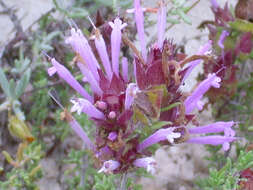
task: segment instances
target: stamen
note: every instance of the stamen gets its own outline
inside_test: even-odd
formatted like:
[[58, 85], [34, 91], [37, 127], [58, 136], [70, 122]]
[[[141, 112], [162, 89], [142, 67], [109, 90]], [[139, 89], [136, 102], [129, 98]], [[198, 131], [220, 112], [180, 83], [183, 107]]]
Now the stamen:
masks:
[[94, 23], [90, 17], [91, 16], [87, 16], [87, 17], [94, 29], [97, 29]]
[[55, 96], [50, 92], [53, 90], [49, 90], [48, 93], [48, 94], [55, 102], [60, 108], [64, 110], [64, 108], [62, 104], [61, 105], [60, 101], [57, 100]]

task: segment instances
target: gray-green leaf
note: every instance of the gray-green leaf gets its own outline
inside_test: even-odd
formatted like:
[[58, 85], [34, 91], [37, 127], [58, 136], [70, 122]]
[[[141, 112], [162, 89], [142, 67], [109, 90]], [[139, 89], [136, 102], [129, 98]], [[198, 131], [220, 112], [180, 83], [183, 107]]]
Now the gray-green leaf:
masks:
[[4, 72], [3, 71], [1, 67], [0, 69], [0, 84], [2, 89], [7, 97], [8, 97], [12, 96], [10, 94], [9, 86], [9, 83]]
[[23, 75], [19, 81], [18, 80], [17, 85], [15, 90], [16, 94], [16, 98], [19, 98], [21, 96], [28, 84], [30, 79], [31, 72], [30, 67]]

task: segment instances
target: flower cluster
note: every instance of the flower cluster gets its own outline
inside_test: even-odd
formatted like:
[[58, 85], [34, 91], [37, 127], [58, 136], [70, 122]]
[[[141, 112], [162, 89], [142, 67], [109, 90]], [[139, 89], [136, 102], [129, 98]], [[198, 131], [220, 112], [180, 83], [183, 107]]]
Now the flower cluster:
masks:
[[[243, 61], [247, 59], [253, 47], [252, 41], [253, 37], [251, 32], [247, 31], [247, 28], [252, 27], [252, 23], [246, 21], [238, 20], [231, 11], [228, 7], [227, 2], [222, 9], [216, 1], [216, 0], [211, 0], [212, 10], [215, 18], [214, 21], [207, 21], [202, 23], [206, 23], [210, 33], [208, 38], [215, 44], [214, 49], [216, 57], [215, 59], [210, 60], [204, 64], [204, 75], [201, 77], [206, 77], [210, 73], [216, 72], [222, 70], [216, 75], [222, 79], [221, 88], [211, 89], [207, 94], [211, 103], [215, 103], [217, 100], [217, 96], [225, 99], [234, 95], [236, 91], [236, 86], [238, 77], [237, 74], [238, 69], [238, 65], [235, 64], [238, 59]], [[245, 9], [241, 11], [247, 11], [246, 7]], [[235, 15], [237, 16], [235, 11]]]
[[[118, 17], [112, 22], [106, 23], [106, 33], [100, 30], [94, 26], [95, 34], [91, 37], [93, 46], [82, 33], [80, 29], [71, 28], [71, 35], [66, 39], [66, 43], [72, 47], [76, 55], [76, 63], [90, 87], [93, 94], [88, 93], [84, 88], [71, 74], [65, 67], [54, 59], [51, 59], [52, 67], [47, 70], [50, 76], [56, 73], [81, 95], [81, 98], [74, 98], [70, 100], [73, 105], [70, 111], [79, 114], [87, 114], [94, 123], [96, 128], [94, 139], [90, 140], [84, 131], [70, 113], [65, 110], [65, 117], [73, 129], [82, 139], [100, 163], [100, 172], [111, 173], [121, 173], [135, 167], [141, 167], [154, 174], [156, 163], [149, 148], [156, 143], [171, 145], [181, 143], [191, 143], [215, 145], [221, 145], [225, 151], [229, 149], [229, 143], [236, 140], [235, 133], [232, 127], [236, 124], [232, 121], [228, 122], [222, 121], [207, 125], [190, 128], [186, 126], [194, 119], [194, 112], [203, 108], [202, 97], [210, 88], [219, 88], [221, 80], [216, 73], [210, 73], [191, 94], [186, 95], [179, 90], [191, 72], [201, 61], [200, 59], [208, 59], [206, 55], [212, 47], [212, 41], [201, 47], [197, 55], [186, 58], [185, 54], [178, 52], [176, 46], [170, 41], [164, 39], [166, 24], [166, 5], [162, 0], [157, 9], [158, 21], [157, 25], [158, 35], [158, 41], [148, 48], [144, 31], [144, 11], [139, 0], [134, 0], [134, 10], [129, 12], [134, 12], [138, 36], [140, 41], [141, 51], [139, 51], [127, 37], [124, 30], [127, 25]], [[133, 53], [131, 58], [122, 57], [121, 48], [123, 42], [130, 47]], [[203, 136], [196, 136], [196, 134], [207, 134]]]

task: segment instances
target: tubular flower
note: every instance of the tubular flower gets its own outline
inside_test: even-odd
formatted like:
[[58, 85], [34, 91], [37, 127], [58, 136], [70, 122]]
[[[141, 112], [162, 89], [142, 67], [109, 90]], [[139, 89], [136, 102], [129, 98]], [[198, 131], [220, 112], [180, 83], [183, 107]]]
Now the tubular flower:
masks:
[[218, 77], [217, 77], [215, 73], [208, 75], [208, 78], [201, 82], [191, 95], [188, 97], [187, 98], [184, 102], [186, 114], [190, 114], [197, 106], [198, 110], [202, 110], [203, 108], [203, 104], [201, 101], [201, 99], [205, 93], [209, 90], [209, 88], [213, 87], [215, 88], [219, 88], [220, 86], [221, 79]]
[[218, 122], [211, 124], [199, 127], [197, 127], [189, 129], [189, 132], [192, 134], [196, 134], [211, 133], [215, 133], [224, 132], [225, 136], [234, 136], [235, 134], [235, 133], [231, 128], [235, 123], [232, 121], [228, 122]]
[[[237, 33], [237, 30], [234, 29], [231, 24], [236, 22], [237, 10], [240, 13], [239, 9], [232, 12], [228, 5], [228, 1], [222, 8], [215, 0], [211, 0], [212, 7], [212, 11], [215, 19], [211, 21], [214, 24], [210, 25], [208, 23], [207, 27], [209, 30], [209, 39], [213, 41], [214, 46], [216, 54], [213, 58], [204, 63], [204, 71], [200, 78], [207, 77], [209, 73], [217, 73], [217, 76], [221, 78], [222, 84], [220, 88], [213, 88], [208, 91], [206, 95], [208, 98], [210, 103], [215, 104], [217, 101], [217, 96], [220, 100], [225, 99], [234, 95], [236, 91], [236, 84], [238, 80], [238, 76], [239, 67], [236, 63], [238, 56], [248, 57], [248, 54], [252, 51], [253, 45], [252, 34], [251, 32], [241, 31]], [[218, 73], [216, 72], [225, 67], [225, 69]], [[237, 42], [231, 46], [231, 41]], [[220, 112], [220, 116], [226, 113]], [[232, 35], [235, 31], [237, 35]], [[218, 110], [226, 110], [225, 108]], [[242, 18], [246, 20], [248, 18]]]
[[122, 21], [118, 18], [117, 17], [114, 21], [114, 23], [110, 22], [109, 23], [109, 24], [112, 28], [111, 38], [112, 54], [112, 68], [114, 73], [118, 76], [119, 76], [119, 56], [120, 52], [121, 34], [121, 30], [127, 25], [126, 23], [122, 24]]
[[[183, 83], [187, 77], [188, 77], [195, 67], [199, 65], [201, 62], [201, 60], [197, 60], [190, 62], [187, 67], [188, 67], [188, 69], [182, 81]], [[210, 40], [209, 39], [208, 43], [207, 43], [202, 47], [201, 47], [197, 53], [197, 55], [203, 55], [209, 52], [212, 47], [212, 41]]]
[[195, 137], [192, 138], [185, 142], [190, 143], [203, 144], [214, 145], [214, 146], [218, 145], [222, 145], [223, 150], [226, 151], [229, 149], [230, 145], [229, 143], [234, 141], [235, 140], [237, 139], [234, 137], [229, 137], [217, 135], [213, 135], [211, 136]]
[[93, 99], [86, 91], [76, 80], [68, 70], [62, 65], [53, 58], [52, 60], [51, 58], [51, 62], [53, 66], [54, 67], [49, 68], [48, 71], [49, 75], [51, 76], [56, 73], [60, 76], [59, 77], [66, 81], [69, 85], [85, 98], [90, 101], [91, 101], [92, 103]]
[[[86, 114], [94, 123], [95, 131], [93, 135], [94, 139], [89, 139], [85, 132], [72, 116], [67, 112], [66, 119], [74, 131], [85, 143], [100, 163], [100, 168], [98, 172], [111, 173], [123, 173], [134, 167], [143, 167], [149, 172], [154, 173], [155, 160], [150, 155], [148, 148], [155, 144], [168, 145], [172, 146], [179, 143], [192, 143], [218, 145], [222, 145], [224, 150], [228, 150], [231, 142], [236, 140], [235, 133], [233, 129], [234, 122], [218, 122], [208, 125], [192, 128], [186, 127], [192, 120], [194, 116], [191, 112], [197, 107], [200, 111], [203, 106], [201, 100], [204, 95], [211, 87], [220, 88], [221, 79], [214, 73], [210, 74], [189, 96], [181, 92], [180, 88], [184, 81], [194, 68], [200, 62], [199, 58], [204, 57], [206, 53], [210, 51], [212, 44], [211, 40], [196, 53], [203, 56], [193, 56], [187, 58], [171, 40], [164, 40], [166, 13], [164, 1], [161, 1], [159, 8], [154, 11], [158, 16], [158, 42], [147, 48], [145, 39], [143, 9], [139, 0], [134, 0], [135, 21], [141, 46], [140, 52], [125, 35], [122, 41], [133, 50], [133, 54], [129, 53], [131, 57], [121, 57], [121, 48], [123, 44], [121, 40], [126, 24], [118, 17], [111, 22], [95, 27], [95, 34], [89, 42], [79, 29], [71, 29], [71, 35], [65, 40], [72, 47], [76, 55], [73, 59], [83, 75], [85, 81], [90, 87], [91, 93], [86, 92], [84, 88], [66, 68], [55, 60], [51, 59], [52, 67], [47, 70], [50, 76], [56, 73], [81, 95], [81, 98], [73, 98], [69, 101], [73, 104], [70, 111], [79, 114]], [[201, 137], [197, 137], [196, 135], [210, 133], [224, 133], [224, 137], [220, 134]], [[128, 63], [134, 66], [129, 68]], [[187, 63], [188, 67], [182, 68]]]
[[150, 173], [153, 174], [155, 173], [155, 167], [154, 167], [156, 164], [156, 162], [154, 158], [150, 157], [144, 157], [146, 158], [141, 158], [137, 159], [133, 162], [134, 166], [138, 167], [142, 167], [146, 169], [148, 173], [149, 171]]
[[221, 144], [223, 148], [224, 152], [228, 150], [230, 146], [229, 143], [237, 139], [233, 136], [235, 136], [235, 131], [232, 129], [231, 129], [234, 124], [236, 124], [232, 121], [229, 122], [218, 122], [211, 124], [203, 126], [193, 128], [189, 129], [189, 133], [192, 134], [201, 134], [214, 133], [218, 133], [223, 132], [224, 134], [224, 136], [216, 135], [200, 137], [193, 137], [188, 140], [187, 143], [207, 144], [212, 145], [217, 145]]
[[158, 16], [157, 27], [159, 35], [158, 36], [158, 44], [159, 48], [162, 48], [164, 39], [164, 35], [166, 26], [166, 6], [164, 1], [162, 1], [161, 0], [160, 5], [158, 12]]
[[74, 104], [72, 108], [71, 107], [71, 112], [73, 112], [78, 111], [76, 112], [80, 115], [81, 112], [83, 112], [87, 114], [88, 116], [99, 119], [103, 119], [105, 118], [104, 114], [100, 111], [92, 104], [88, 101], [84, 99], [78, 98], [80, 99], [74, 100], [76, 99], [72, 99], [71, 102]]
[[116, 161], [112, 160], [107, 160], [109, 161], [105, 161], [102, 167], [98, 172], [99, 173], [103, 172], [106, 173], [111, 173], [115, 170], [120, 166], [120, 163]]
[[146, 42], [145, 37], [144, 26], [144, 22], [143, 9], [142, 9], [140, 4], [140, 0], [134, 0], [134, 8], [135, 16], [137, 31], [140, 42], [142, 55], [144, 60], [148, 59], [147, 58]]
[[224, 44], [223, 44], [226, 38], [229, 34], [229, 32], [225, 30], [223, 30], [221, 34], [219, 39], [218, 44], [220, 48], [224, 49]]
[[73, 27], [71, 30], [71, 36], [66, 39], [66, 43], [71, 45], [72, 47], [76, 52], [79, 57], [80, 55], [80, 59], [86, 63], [87, 63], [88, 66], [90, 70], [93, 74], [96, 80], [99, 78], [97, 69], [101, 68], [100, 67], [91, 49], [87, 40], [82, 33], [80, 29], [76, 30]]
[[157, 131], [142, 142], [140, 143], [138, 147], [137, 146], [138, 151], [141, 151], [146, 148], [161, 141], [168, 140], [168, 142], [172, 144], [174, 143], [174, 139], [181, 137], [181, 133], [175, 132], [174, 133], [175, 127], [170, 127], [166, 129], [161, 129]]
[[95, 45], [98, 52], [101, 60], [103, 64], [103, 66], [106, 72], [107, 75], [111, 80], [112, 76], [112, 72], [113, 74], [111, 67], [111, 65], [107, 51], [105, 42], [103, 38], [98, 29], [96, 29], [95, 40]]

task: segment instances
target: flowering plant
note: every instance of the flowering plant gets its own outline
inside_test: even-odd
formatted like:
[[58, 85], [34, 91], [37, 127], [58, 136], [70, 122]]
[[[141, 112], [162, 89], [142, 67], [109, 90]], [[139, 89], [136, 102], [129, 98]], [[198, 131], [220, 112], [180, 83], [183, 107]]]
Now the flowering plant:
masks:
[[[128, 38], [124, 31], [127, 25], [121, 18], [116, 17], [113, 22], [106, 23], [100, 31], [94, 24], [95, 35], [88, 41], [79, 28], [72, 28], [70, 36], [66, 38], [66, 43], [72, 47], [76, 54], [75, 62], [84, 76], [83, 80], [89, 84], [92, 94], [88, 93], [83, 87], [67, 69], [53, 58], [51, 59], [52, 67], [47, 70], [50, 76], [56, 73], [83, 97], [69, 100], [74, 104], [70, 111], [79, 114], [85, 113], [93, 120], [96, 128], [94, 139], [90, 139], [82, 128], [70, 113], [66, 109], [64, 116], [74, 131], [85, 143], [92, 153], [100, 168], [97, 172], [114, 173], [124, 173], [135, 167], [145, 168], [149, 172], [154, 173], [156, 163], [152, 155], [151, 146], [157, 143], [161, 144], [172, 145], [180, 143], [191, 143], [217, 145], [221, 145], [226, 152], [232, 141], [236, 140], [235, 133], [232, 128], [236, 123], [232, 121], [226, 122], [222, 121], [200, 127], [194, 116], [195, 110], [201, 110], [203, 106], [202, 97], [210, 88], [220, 88], [221, 78], [216, 75], [220, 72], [211, 73], [189, 94], [183, 93], [180, 88], [184, 85], [185, 80], [202, 59], [207, 60], [212, 59], [209, 55], [212, 45], [211, 41], [202, 47], [196, 55], [189, 57], [177, 51], [176, 45], [164, 38], [166, 22], [166, 4], [161, 0], [158, 8], [154, 9], [157, 13], [158, 19], [157, 25], [158, 33], [158, 41], [148, 48], [144, 31], [144, 13], [147, 9], [142, 8], [139, 0], [134, 0], [134, 13], [137, 31], [140, 42], [141, 52]], [[121, 55], [122, 40], [132, 51], [131, 57], [126, 58]], [[189, 128], [191, 122], [198, 126]], [[196, 136], [196, 134], [208, 134], [205, 136]], [[224, 133], [220, 134], [213, 135], [213, 133]]]
[[[241, 3], [239, 1], [235, 9], [235, 14], [228, 8], [228, 3], [225, 4], [224, 8], [220, 7], [216, 0], [211, 1], [212, 6], [211, 8], [214, 15], [214, 21], [204, 21], [201, 26], [206, 26], [209, 30], [209, 39], [213, 41], [214, 45], [214, 49], [216, 57], [207, 61], [204, 65], [204, 73], [201, 78], [205, 77], [211, 72], [217, 72], [222, 68], [226, 68], [216, 75], [221, 78], [223, 82], [222, 83], [221, 88], [211, 89], [207, 94], [208, 97], [211, 103], [217, 102], [217, 98], [227, 101], [229, 96], [231, 98], [237, 91], [237, 83], [240, 76], [239, 72], [244, 70], [240, 68], [245, 66], [240, 65], [246, 65], [245, 61], [251, 58], [251, 53], [253, 45], [252, 40], [252, 33], [249, 29], [253, 27], [253, 24], [240, 14], [248, 11], [252, 12], [252, 6], [249, 2], [247, 7], [240, 7]], [[238, 61], [244, 64], [237, 64]]]

